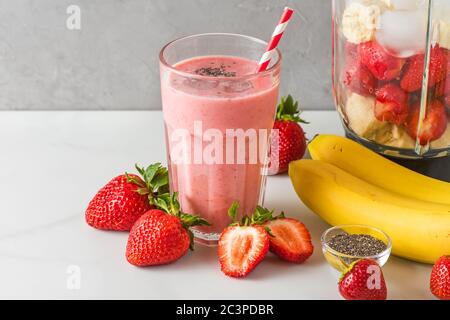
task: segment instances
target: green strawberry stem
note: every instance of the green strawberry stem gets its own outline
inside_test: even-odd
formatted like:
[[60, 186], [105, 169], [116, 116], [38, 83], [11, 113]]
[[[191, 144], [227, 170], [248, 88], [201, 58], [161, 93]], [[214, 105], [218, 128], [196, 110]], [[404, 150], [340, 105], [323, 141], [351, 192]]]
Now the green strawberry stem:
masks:
[[[257, 206], [253, 214], [249, 216], [250, 215], [244, 215], [240, 221], [237, 220], [237, 216], [239, 205], [239, 201], [234, 201], [230, 207], [228, 211], [228, 215], [232, 220], [231, 226], [243, 226], [262, 225], [266, 222], [277, 219], [285, 218], [284, 212], [281, 212], [278, 216], [274, 216], [274, 210], [269, 210], [261, 206]], [[270, 229], [266, 226], [265, 228], [270, 236], [274, 237]]]
[[178, 193], [176, 192], [172, 194], [166, 193], [158, 196], [155, 200], [155, 204], [157, 208], [161, 209], [169, 214], [174, 216], [178, 218], [181, 222], [183, 227], [187, 231], [190, 238], [190, 250], [194, 250], [194, 236], [191, 230], [191, 227], [196, 226], [210, 226], [211, 224], [206, 220], [198, 216], [185, 213], [181, 211], [180, 206], [178, 199]]
[[156, 163], [151, 165], [146, 168], [140, 167], [137, 164], [135, 165], [136, 169], [141, 176], [143, 181], [133, 176], [127, 175], [129, 174], [125, 172], [128, 182], [132, 183], [138, 186], [137, 192], [142, 195], [148, 195], [148, 200], [151, 205], [156, 205], [155, 199], [161, 195], [169, 192], [169, 185], [168, 172], [167, 168], [163, 166], [159, 163]]
[[280, 102], [277, 108], [276, 119], [277, 120], [285, 121], [289, 121], [307, 124], [310, 123], [300, 118], [301, 112], [298, 107], [298, 101], [294, 101], [293, 97], [290, 95], [286, 96], [288, 97], [282, 97]]

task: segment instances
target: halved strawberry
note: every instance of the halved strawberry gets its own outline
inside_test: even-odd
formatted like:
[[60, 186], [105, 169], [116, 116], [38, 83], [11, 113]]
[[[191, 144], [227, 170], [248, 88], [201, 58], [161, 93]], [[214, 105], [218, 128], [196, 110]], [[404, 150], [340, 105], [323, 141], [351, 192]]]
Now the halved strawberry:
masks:
[[374, 93], [376, 84], [376, 80], [370, 71], [357, 60], [352, 60], [354, 61], [348, 62], [347, 66], [342, 75], [342, 82], [353, 92], [363, 95], [370, 95]]
[[361, 58], [361, 62], [370, 70], [374, 77], [380, 80], [385, 81], [392, 80], [399, 77], [402, 69], [405, 62], [405, 59], [394, 57], [387, 53], [382, 46], [375, 41], [371, 41], [360, 44], [358, 47], [358, 54]]
[[314, 249], [309, 231], [304, 224], [297, 220], [290, 218], [280, 217], [265, 223], [265, 224], [270, 230], [272, 236], [269, 238], [270, 242], [270, 251], [274, 253], [283, 260], [296, 263], [301, 263], [308, 259], [312, 254]]
[[376, 118], [380, 121], [387, 121], [399, 125], [404, 123], [408, 116], [409, 109], [408, 108], [408, 94], [401, 89], [397, 84], [392, 83], [388, 83], [376, 91], [376, 102], [374, 112]]
[[245, 277], [263, 260], [269, 249], [269, 237], [265, 229], [261, 226], [230, 226], [223, 231], [220, 238], [218, 248], [218, 254], [222, 272], [231, 277]]
[[[228, 276], [233, 277], [245, 277], [263, 260], [267, 253], [269, 248], [269, 236], [265, 228], [260, 225], [253, 225], [250, 218], [244, 215], [242, 222], [235, 222], [224, 230], [221, 235], [218, 244], [218, 256], [222, 272]], [[229, 215], [233, 221], [236, 221], [238, 203], [234, 202], [229, 210]]]
[[447, 127], [447, 117], [444, 105], [438, 100], [434, 100], [428, 103], [426, 114], [424, 119], [422, 123], [420, 132], [418, 132], [418, 125], [420, 117], [420, 104], [418, 103], [414, 105], [407, 121], [407, 129], [410, 136], [415, 139], [418, 138], [421, 145], [425, 145], [432, 141], [439, 139], [445, 132]]
[[[402, 89], [408, 92], [412, 92], [420, 90], [422, 86], [424, 67], [424, 54], [419, 54], [410, 58], [407, 63], [401, 79], [400, 85]], [[429, 81], [428, 85], [430, 88], [434, 86], [446, 77], [447, 69], [447, 55], [443, 49], [436, 45], [431, 50], [429, 68]]]

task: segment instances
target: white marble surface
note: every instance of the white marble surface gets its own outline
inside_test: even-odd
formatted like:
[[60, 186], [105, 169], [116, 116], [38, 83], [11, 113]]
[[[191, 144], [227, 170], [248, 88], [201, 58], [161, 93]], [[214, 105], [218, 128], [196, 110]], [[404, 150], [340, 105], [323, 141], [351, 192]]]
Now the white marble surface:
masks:
[[[0, 196], [0, 298], [39, 298], [80, 299], [115, 298], [154, 299], [340, 299], [337, 289], [338, 274], [327, 265], [320, 250], [320, 235], [328, 226], [302, 205], [295, 195], [287, 176], [270, 177], [268, 183], [267, 206], [276, 208], [302, 220], [312, 231], [315, 252], [311, 259], [303, 265], [286, 264], [271, 255], [246, 279], [237, 280], [226, 277], [219, 270], [215, 249], [198, 246], [196, 250], [172, 265], [142, 269], [129, 265], [124, 258], [127, 233], [103, 232], [88, 227], [84, 221], [84, 211], [88, 202], [98, 188], [115, 175], [132, 168], [135, 161], [145, 164], [165, 160], [162, 117], [160, 112], [0, 112]], [[431, 267], [392, 257], [384, 268], [390, 299], [429, 299], [428, 280]], [[343, 134], [335, 112], [305, 112], [304, 117], [312, 123], [305, 127], [310, 138], [317, 132]], [[80, 289], [67, 288], [70, 266], [77, 266], [80, 271]]]

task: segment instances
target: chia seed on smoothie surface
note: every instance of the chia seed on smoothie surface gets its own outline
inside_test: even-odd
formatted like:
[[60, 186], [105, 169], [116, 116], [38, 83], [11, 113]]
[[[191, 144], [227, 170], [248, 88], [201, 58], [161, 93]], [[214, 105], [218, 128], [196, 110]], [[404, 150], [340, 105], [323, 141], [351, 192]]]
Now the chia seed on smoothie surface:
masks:
[[195, 74], [204, 76], [219, 77], [219, 76], [224, 77], [234, 77], [236, 76], [236, 72], [228, 71], [226, 71], [226, 66], [222, 64], [220, 67], [203, 67], [196, 70], [195, 69]]

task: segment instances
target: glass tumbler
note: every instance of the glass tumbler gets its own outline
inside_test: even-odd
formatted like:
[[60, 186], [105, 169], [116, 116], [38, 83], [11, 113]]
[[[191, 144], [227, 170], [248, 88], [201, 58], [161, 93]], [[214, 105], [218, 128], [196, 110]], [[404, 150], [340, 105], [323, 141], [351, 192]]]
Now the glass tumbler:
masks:
[[261, 40], [247, 36], [235, 34], [199, 34], [178, 39], [167, 44], [160, 52], [160, 69], [161, 89], [167, 153], [171, 192], [178, 192], [182, 210], [187, 213], [196, 214], [206, 219], [212, 226], [194, 227], [195, 241], [210, 245], [216, 244], [221, 232], [231, 222], [227, 212], [233, 201], [239, 201], [239, 214], [252, 214], [256, 206], [263, 201], [265, 182], [264, 171], [267, 165], [268, 142], [274, 122], [280, 82], [281, 54], [277, 50], [268, 69], [260, 73], [256, 73], [258, 61], [268, 43]]

